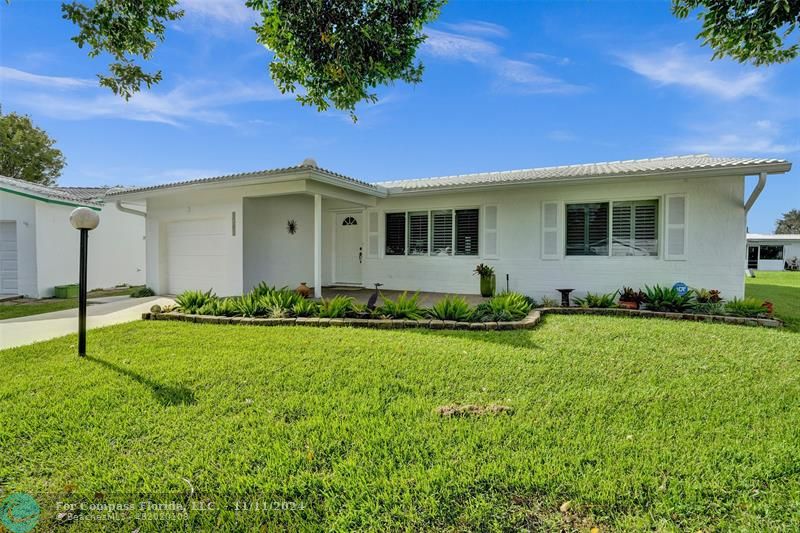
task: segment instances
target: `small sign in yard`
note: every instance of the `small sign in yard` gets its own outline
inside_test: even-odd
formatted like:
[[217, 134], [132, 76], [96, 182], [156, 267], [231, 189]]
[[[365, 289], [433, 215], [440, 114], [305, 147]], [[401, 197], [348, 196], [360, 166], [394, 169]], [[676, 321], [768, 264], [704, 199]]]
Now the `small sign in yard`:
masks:
[[679, 295], [683, 296], [689, 292], [689, 288], [685, 283], [681, 282], [678, 282], [673, 285], [673, 289], [675, 289], [679, 294]]

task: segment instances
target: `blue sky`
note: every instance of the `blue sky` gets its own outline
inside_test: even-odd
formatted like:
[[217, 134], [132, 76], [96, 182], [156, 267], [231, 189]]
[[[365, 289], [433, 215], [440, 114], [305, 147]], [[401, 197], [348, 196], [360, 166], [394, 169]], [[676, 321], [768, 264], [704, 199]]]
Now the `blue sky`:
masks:
[[[311, 155], [325, 168], [370, 181], [693, 153], [785, 158], [800, 163], [800, 62], [759, 69], [726, 61], [710, 61], [711, 52], [696, 41], [697, 21], [672, 18], [667, 1], [454, 2], [445, 6], [418, 57], [426, 64], [423, 82], [415, 87], [402, 84], [379, 89], [380, 102], [359, 107], [357, 125], [341, 112], [319, 113], [276, 91], [266, 71], [270, 53], [256, 43], [251, 27], [255, 17], [240, 0], [184, 0], [185, 18], [172, 25], [148, 68], [164, 70], [164, 82], [127, 103], [95, 85], [94, 75], [106, 68], [104, 58], [91, 59], [69, 40], [76, 29], [61, 17], [59, 2], [15, 0], [0, 6], [0, 99], [4, 111], [27, 113], [57, 140], [69, 163], [60, 181], [61, 185], [146, 184], [291, 165]], [[749, 218], [750, 231], [771, 232], [779, 213], [800, 206], [800, 170], [772, 178]]]

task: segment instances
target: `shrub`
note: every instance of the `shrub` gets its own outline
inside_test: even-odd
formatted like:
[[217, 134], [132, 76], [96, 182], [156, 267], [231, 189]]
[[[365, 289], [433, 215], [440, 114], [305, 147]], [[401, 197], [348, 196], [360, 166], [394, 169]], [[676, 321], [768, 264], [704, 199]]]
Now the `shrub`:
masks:
[[458, 296], [450, 296], [448, 295], [437, 302], [429, 309], [428, 314], [433, 318], [441, 320], [464, 321], [468, 321], [473, 311], [465, 298]]
[[555, 299], [548, 297], [544, 297], [540, 302], [539, 306], [542, 307], [546, 308], [557, 307], [559, 306], [559, 302]]
[[682, 312], [691, 308], [693, 295], [693, 291], [689, 290], [686, 294], [682, 295], [674, 287], [664, 287], [657, 285], [651, 287], [645, 285], [645, 307], [650, 310], [665, 312]]
[[725, 304], [721, 302], [700, 302], [698, 301], [692, 305], [692, 311], [699, 314], [712, 315], [723, 315], [726, 313], [725, 308]]
[[259, 297], [259, 301], [260, 307], [264, 309], [267, 315], [274, 318], [279, 318], [288, 317], [292, 312], [294, 305], [305, 299], [304, 297], [294, 291], [283, 288], [278, 290], [273, 290]]
[[262, 281], [251, 290], [250, 293], [257, 297], [260, 297], [268, 295], [276, 291], [275, 287], [267, 285], [266, 282]]
[[620, 293], [619, 300], [627, 302], [634, 302], [640, 304], [644, 302], [646, 298], [646, 296], [641, 290], [637, 291], [630, 287], [623, 287], [622, 291], [618, 292]]
[[343, 318], [353, 312], [353, 299], [349, 296], [338, 295], [330, 299], [322, 299], [319, 308], [319, 316], [325, 318]]
[[211, 300], [216, 299], [216, 295], [212, 294], [211, 290], [206, 292], [198, 291], [193, 291], [187, 290], [177, 296], [175, 299], [177, 309], [188, 314], [196, 314], [200, 308], [201, 308]]
[[266, 310], [263, 306], [263, 299], [252, 292], [251, 292], [235, 300], [235, 306], [237, 313], [245, 317], [253, 317], [266, 314]]
[[763, 302], [755, 298], [750, 297], [741, 299], [735, 297], [727, 302], [725, 305], [725, 312], [730, 315], [744, 317], [755, 317], [767, 315], [767, 309], [764, 307]]
[[506, 292], [498, 295], [492, 298], [488, 301], [478, 305], [473, 312], [473, 320], [478, 321], [515, 321], [520, 320], [525, 317], [530, 310], [530, 306], [524, 295], [513, 292]]
[[473, 272], [474, 274], [478, 274], [481, 277], [489, 277], [494, 275], [495, 271], [494, 267], [481, 263], [476, 266]]
[[695, 291], [695, 298], [697, 303], [701, 304], [710, 303], [715, 304], [721, 302], [722, 300], [721, 294], [719, 290], [713, 289], [709, 290], [705, 289], [699, 289]]
[[130, 298], [139, 298], [146, 297], [155, 296], [155, 292], [150, 288], [146, 286], [142, 286], [135, 289], [130, 293]]
[[291, 310], [293, 315], [299, 317], [308, 317], [316, 315], [319, 311], [319, 304], [313, 300], [302, 298], [297, 302], [293, 305]]
[[416, 320], [424, 317], [424, 311], [419, 304], [419, 293], [414, 293], [410, 297], [406, 291], [393, 300], [384, 296], [382, 305], [377, 310], [377, 314], [395, 319], [409, 319]]
[[610, 308], [617, 307], [614, 302], [617, 295], [617, 291], [612, 293], [602, 294], [595, 294], [588, 291], [584, 298], [575, 298], [575, 302], [581, 307], [586, 308]]

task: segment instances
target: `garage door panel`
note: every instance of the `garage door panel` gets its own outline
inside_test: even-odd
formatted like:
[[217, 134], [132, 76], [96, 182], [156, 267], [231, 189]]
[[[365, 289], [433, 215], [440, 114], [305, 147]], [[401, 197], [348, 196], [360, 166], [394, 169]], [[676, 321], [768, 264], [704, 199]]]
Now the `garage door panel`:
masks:
[[178, 221], [168, 224], [167, 231], [168, 291], [174, 293], [179, 293], [185, 290], [223, 290], [227, 286], [228, 250], [230, 237], [226, 231], [225, 219], [220, 218]]
[[18, 291], [18, 260], [16, 226], [16, 221], [4, 221], [0, 223], [0, 294], [16, 294]]

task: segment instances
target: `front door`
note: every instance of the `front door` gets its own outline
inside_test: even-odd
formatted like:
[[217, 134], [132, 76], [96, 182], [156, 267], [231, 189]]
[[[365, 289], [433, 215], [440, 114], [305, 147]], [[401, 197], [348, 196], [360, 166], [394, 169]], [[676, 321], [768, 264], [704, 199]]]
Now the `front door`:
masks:
[[748, 246], [748, 269], [754, 270], [758, 270], [759, 252], [759, 246]]
[[363, 259], [363, 240], [362, 215], [358, 213], [337, 213], [335, 220], [336, 227], [335, 232], [335, 284], [361, 285], [362, 281], [361, 270], [361, 263]]

